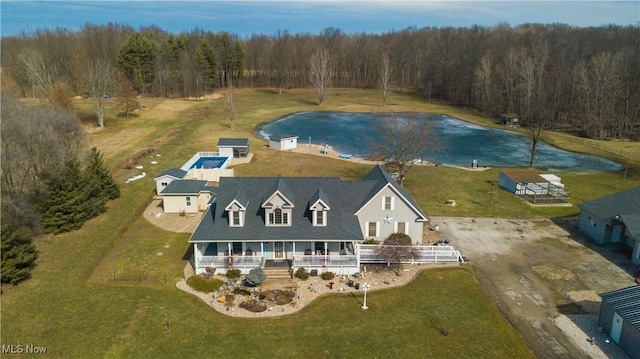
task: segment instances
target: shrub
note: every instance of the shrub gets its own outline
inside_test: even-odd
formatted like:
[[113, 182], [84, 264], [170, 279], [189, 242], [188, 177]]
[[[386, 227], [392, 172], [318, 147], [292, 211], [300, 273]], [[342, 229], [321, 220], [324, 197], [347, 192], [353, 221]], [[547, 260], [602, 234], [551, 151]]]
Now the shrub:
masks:
[[227, 278], [232, 279], [238, 279], [241, 275], [241, 271], [238, 269], [229, 269], [226, 274]]
[[254, 268], [250, 270], [249, 274], [246, 276], [245, 280], [245, 284], [249, 286], [258, 286], [262, 284], [266, 279], [267, 277], [262, 268], [258, 267], [259, 268]]
[[310, 274], [305, 268], [301, 267], [299, 269], [298, 268], [294, 274], [295, 277], [300, 279], [302, 280], [306, 280], [309, 278]]
[[412, 244], [411, 237], [406, 234], [402, 233], [392, 233], [386, 240], [385, 238], [384, 244], [393, 245], [410, 245]]
[[330, 272], [328, 271], [321, 274], [320, 277], [324, 280], [330, 280], [334, 278], [335, 276], [336, 275], [332, 272]]
[[245, 289], [236, 288], [233, 292], [234, 295], [240, 295], [249, 296], [250, 294], [251, 293], [247, 290]]
[[253, 312], [263, 312], [268, 309], [267, 308], [267, 304], [263, 302], [257, 302], [257, 303], [252, 299], [240, 303], [239, 306], [244, 309]]
[[379, 244], [379, 241], [372, 238], [370, 238], [365, 240], [364, 239], [363, 244]]
[[224, 284], [222, 280], [216, 279], [206, 279], [199, 275], [193, 275], [187, 279], [187, 284], [192, 288], [197, 291], [207, 293], [216, 291]]

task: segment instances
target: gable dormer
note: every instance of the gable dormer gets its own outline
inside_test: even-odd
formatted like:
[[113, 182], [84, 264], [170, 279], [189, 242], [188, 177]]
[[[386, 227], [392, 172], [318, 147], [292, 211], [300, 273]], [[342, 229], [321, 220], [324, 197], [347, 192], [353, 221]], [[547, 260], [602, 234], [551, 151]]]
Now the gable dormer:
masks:
[[330, 209], [329, 199], [325, 193], [322, 189], [318, 189], [314, 194], [309, 203], [309, 209], [312, 214], [312, 220], [313, 226], [327, 226], [328, 212]]
[[239, 190], [234, 197], [234, 198], [225, 208], [226, 212], [227, 210], [229, 225], [231, 227], [243, 227], [245, 222], [246, 214], [246, 210], [248, 206], [248, 201], [245, 194], [243, 190]]
[[287, 185], [282, 176], [278, 176], [275, 186], [268, 193], [261, 206], [265, 212], [265, 226], [291, 226], [292, 211], [294, 207], [294, 197], [293, 193]]

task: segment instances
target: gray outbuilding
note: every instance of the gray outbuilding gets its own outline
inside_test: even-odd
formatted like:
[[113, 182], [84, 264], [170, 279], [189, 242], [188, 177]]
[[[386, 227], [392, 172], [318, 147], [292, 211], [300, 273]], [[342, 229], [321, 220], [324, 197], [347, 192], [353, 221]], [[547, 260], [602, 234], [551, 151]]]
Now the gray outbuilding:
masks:
[[636, 285], [631, 287], [621, 289], [601, 294], [602, 300], [598, 324], [610, 337], [614, 341], [633, 359], [640, 359], [640, 286]]

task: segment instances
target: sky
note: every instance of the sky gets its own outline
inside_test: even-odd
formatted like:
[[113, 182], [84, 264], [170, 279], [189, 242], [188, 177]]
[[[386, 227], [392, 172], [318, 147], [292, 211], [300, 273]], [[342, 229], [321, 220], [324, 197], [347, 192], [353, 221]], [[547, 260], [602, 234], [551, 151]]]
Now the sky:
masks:
[[320, 34], [325, 28], [334, 27], [348, 34], [361, 33], [385, 33], [402, 30], [411, 27], [446, 27], [493, 26], [504, 22], [512, 26], [526, 23], [562, 23], [577, 27], [600, 26], [612, 24], [640, 26], [640, 0], [626, 1], [530, 1], [522, 0], [500, 1], [472, 1], [388, 0], [384, 1], [360, 0], [345, 1], [331, 0], [307, 1], [255, 1], [242, 0], [232, 1], [211, 0], [207, 1], [158, 1], [144, 0], [134, 1], [96, 0], [72, 1], [32, 1], [0, 0], [1, 36], [17, 35], [23, 32], [30, 33], [38, 29], [53, 29], [80, 30], [85, 23], [100, 25], [111, 23], [127, 24], [136, 29], [145, 26], [154, 25], [171, 33], [187, 32], [196, 28], [214, 32], [226, 32], [247, 38], [254, 34], [274, 35], [279, 32]]

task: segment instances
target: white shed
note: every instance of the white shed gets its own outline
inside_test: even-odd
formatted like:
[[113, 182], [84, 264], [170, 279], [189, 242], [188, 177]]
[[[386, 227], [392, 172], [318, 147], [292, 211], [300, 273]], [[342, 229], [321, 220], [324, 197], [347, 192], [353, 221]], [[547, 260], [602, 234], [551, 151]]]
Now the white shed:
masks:
[[298, 136], [291, 135], [285, 134], [270, 136], [269, 139], [269, 147], [279, 150], [289, 150], [297, 148], [297, 144]]

